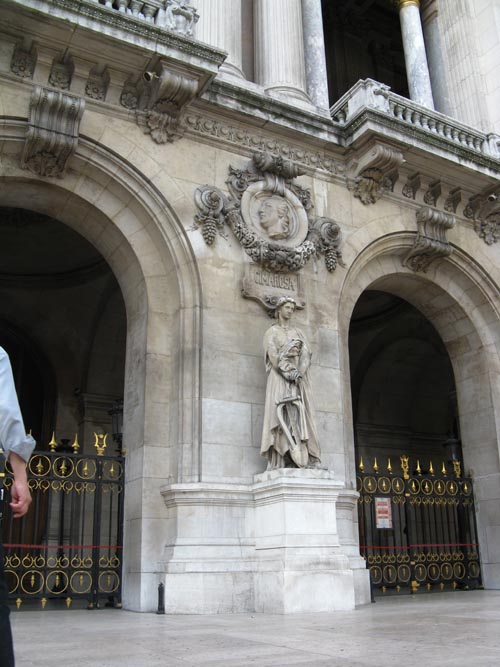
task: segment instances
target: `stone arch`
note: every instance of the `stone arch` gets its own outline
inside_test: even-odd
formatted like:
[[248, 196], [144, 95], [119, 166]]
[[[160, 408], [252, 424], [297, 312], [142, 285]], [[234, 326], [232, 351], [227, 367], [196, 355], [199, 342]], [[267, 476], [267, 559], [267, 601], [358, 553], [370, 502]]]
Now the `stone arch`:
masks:
[[[412, 244], [414, 236], [407, 233], [389, 235], [379, 238], [360, 252], [349, 269], [341, 293], [339, 309], [339, 323], [343, 374], [345, 379], [344, 394], [344, 414], [352, 415], [348, 351], [348, 340], [350, 319], [355, 303], [366, 289], [375, 289], [388, 292], [406, 300], [420, 311], [432, 324], [440, 336], [448, 352], [455, 377], [465, 469], [473, 472], [476, 491], [476, 506], [485, 586], [496, 587], [500, 586], [500, 523], [497, 510], [500, 494], [500, 401], [500, 333], [499, 288], [492, 278], [465, 253], [457, 247], [449, 259], [434, 262], [426, 274], [416, 274], [402, 266], [402, 260]], [[353, 420], [346, 427], [345, 451], [347, 484], [352, 484], [355, 474]]]
[[[120, 286], [127, 314], [127, 342], [124, 408], [124, 441], [127, 451], [127, 488], [125, 514], [126, 527], [124, 601], [127, 608], [152, 609], [156, 603], [157, 565], [162, 544], [165, 509], [159, 490], [168, 479], [191, 482], [200, 479], [200, 385], [201, 285], [195, 259], [183, 228], [162, 193], [129, 162], [105, 146], [82, 139], [63, 180], [34, 177], [19, 167], [22, 127], [12, 121], [12, 141], [4, 141], [0, 175], [0, 206], [27, 208], [52, 217], [70, 227], [92, 243], [108, 263]], [[141, 543], [158, 544], [158, 551], [138, 549]]]

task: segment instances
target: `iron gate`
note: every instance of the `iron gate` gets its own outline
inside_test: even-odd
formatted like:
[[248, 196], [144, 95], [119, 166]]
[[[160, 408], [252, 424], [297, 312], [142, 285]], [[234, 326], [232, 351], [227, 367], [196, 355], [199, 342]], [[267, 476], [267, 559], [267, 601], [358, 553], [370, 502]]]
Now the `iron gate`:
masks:
[[[113, 456], [105, 455], [106, 435], [96, 435], [96, 454], [80, 454], [77, 439], [68, 451], [57, 451], [55, 438], [49, 444], [51, 451], [35, 451], [28, 464], [29, 483], [33, 499], [29, 512], [22, 520], [12, 519], [8, 503], [4, 504], [3, 542], [5, 549], [5, 573], [9, 588], [9, 594], [19, 609], [26, 600], [38, 600], [44, 608], [49, 600], [63, 600], [69, 609], [74, 600], [84, 600], [89, 608], [105, 605], [121, 607], [123, 502], [124, 492], [124, 460], [121, 454]], [[12, 482], [11, 472], [7, 463], [4, 486], [8, 490]]]
[[460, 461], [454, 461], [450, 471], [443, 462], [440, 473], [436, 473], [431, 462], [425, 473], [417, 460], [412, 473], [408, 456], [400, 456], [401, 472], [394, 472], [389, 458], [385, 472], [381, 471], [375, 458], [371, 472], [365, 471], [365, 464], [360, 460], [358, 473], [360, 550], [370, 570], [372, 590], [383, 593], [411, 592], [481, 587], [479, 550], [475, 517], [472, 479], [462, 477]]

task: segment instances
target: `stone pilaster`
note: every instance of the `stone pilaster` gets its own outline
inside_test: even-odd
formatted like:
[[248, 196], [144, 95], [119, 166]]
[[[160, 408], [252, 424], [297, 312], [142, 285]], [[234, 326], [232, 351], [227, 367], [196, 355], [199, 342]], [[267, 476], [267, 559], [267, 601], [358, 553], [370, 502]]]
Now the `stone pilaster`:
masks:
[[306, 81], [303, 32], [302, 23], [302, 0], [255, 0], [254, 9], [255, 55], [255, 69], [256, 81], [268, 92], [308, 102], [310, 101], [306, 93]]
[[312, 102], [318, 107], [328, 109], [329, 102], [324, 37], [321, 0], [302, 0], [303, 29], [304, 37], [305, 60], [307, 91]]
[[227, 59], [220, 68], [221, 72], [245, 79], [242, 67], [241, 0], [196, 0], [196, 5], [199, 18], [196, 28], [196, 38], [200, 41], [222, 49], [228, 53]]
[[420, 14], [420, 0], [394, 0], [399, 10], [405, 60], [410, 95], [410, 99], [429, 108], [434, 109], [434, 105], [431, 85]]

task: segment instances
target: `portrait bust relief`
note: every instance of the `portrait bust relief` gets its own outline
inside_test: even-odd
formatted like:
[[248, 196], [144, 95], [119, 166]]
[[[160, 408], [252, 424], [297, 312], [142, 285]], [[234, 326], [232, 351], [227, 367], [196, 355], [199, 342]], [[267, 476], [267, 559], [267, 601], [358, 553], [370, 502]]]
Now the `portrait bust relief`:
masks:
[[258, 210], [258, 214], [261, 226], [272, 240], [280, 240], [288, 238], [290, 231], [290, 217], [286, 200], [280, 196], [273, 195], [263, 200]]
[[244, 193], [241, 202], [241, 212], [244, 220], [248, 227], [252, 228], [258, 235], [269, 241], [288, 247], [295, 247], [304, 241], [308, 232], [308, 222], [307, 215], [301, 202], [291, 190], [285, 187], [281, 193], [269, 189], [263, 181], [250, 185]]

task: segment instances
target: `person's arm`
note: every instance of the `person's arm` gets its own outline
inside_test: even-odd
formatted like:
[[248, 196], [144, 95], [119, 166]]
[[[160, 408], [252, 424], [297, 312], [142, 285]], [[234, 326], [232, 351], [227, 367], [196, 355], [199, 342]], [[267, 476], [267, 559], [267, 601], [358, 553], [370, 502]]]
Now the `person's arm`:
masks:
[[27, 479], [26, 462], [20, 456], [13, 452], [10, 452], [8, 459], [13, 472], [14, 478], [10, 491], [11, 502], [9, 503], [15, 518], [20, 518], [26, 514], [32, 501]]

